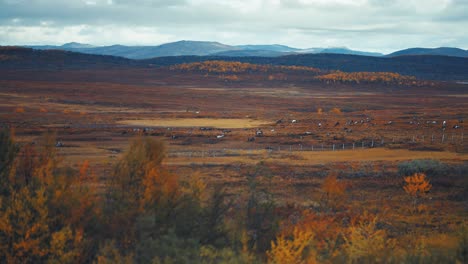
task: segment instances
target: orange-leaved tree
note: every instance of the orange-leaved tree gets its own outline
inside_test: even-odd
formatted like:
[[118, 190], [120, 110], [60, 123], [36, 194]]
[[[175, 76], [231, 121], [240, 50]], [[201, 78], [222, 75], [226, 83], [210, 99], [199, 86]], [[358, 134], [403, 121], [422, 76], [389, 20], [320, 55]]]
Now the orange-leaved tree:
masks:
[[[59, 170], [52, 137], [46, 135], [39, 146], [39, 151], [36, 151], [34, 146], [25, 146], [19, 151], [15, 148], [2, 148], [1, 159], [13, 158], [8, 167], [3, 166], [0, 171], [1, 190], [0, 195], [0, 263], [42, 263], [46, 262], [61, 263], [84, 262], [84, 255], [83, 244], [85, 240], [82, 229], [72, 225], [71, 216], [71, 205], [75, 204], [79, 195], [75, 193], [73, 181], [76, 177]], [[0, 146], [10, 145], [13, 141], [12, 137], [1, 131]]]
[[352, 219], [351, 224], [344, 236], [345, 243], [344, 244], [344, 250], [349, 263], [382, 263], [389, 259], [389, 256], [393, 254], [393, 248], [395, 248], [395, 240], [389, 239], [385, 230], [378, 227], [378, 217], [365, 212], [357, 219]]
[[322, 185], [322, 190], [325, 194], [326, 202], [329, 206], [333, 207], [336, 206], [340, 198], [344, 196], [346, 189], [346, 183], [343, 182], [338, 180], [336, 174], [332, 173], [325, 178], [325, 179]]
[[409, 194], [413, 199], [413, 210], [414, 212], [419, 198], [426, 194], [432, 187], [432, 186], [424, 173], [415, 173], [414, 175], [410, 176], [404, 177], [405, 184], [403, 188], [407, 194]]

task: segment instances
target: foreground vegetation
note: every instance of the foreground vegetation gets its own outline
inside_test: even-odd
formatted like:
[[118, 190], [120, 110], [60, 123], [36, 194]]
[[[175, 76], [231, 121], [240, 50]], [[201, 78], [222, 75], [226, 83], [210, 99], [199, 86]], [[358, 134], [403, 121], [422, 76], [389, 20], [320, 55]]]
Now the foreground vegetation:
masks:
[[[328, 173], [320, 187], [322, 198], [318, 205], [304, 206], [280, 203], [272, 191], [273, 172], [263, 162], [244, 172], [248, 187], [245, 199], [235, 199], [219, 187], [209, 187], [198, 175], [192, 175], [184, 182], [162, 165], [165, 154], [164, 144], [149, 137], [137, 138], [115, 166], [104, 188], [99, 188], [100, 183], [85, 161], [77, 171], [63, 166], [56, 150], [54, 135], [46, 134], [38, 145], [27, 144], [19, 145], [9, 131], [3, 131], [0, 136], [0, 262], [5, 263], [256, 263], [449, 263], [466, 263], [468, 235], [465, 223], [459, 223], [449, 231], [424, 229], [408, 226], [400, 228], [393, 224], [391, 214], [345, 202], [350, 188], [349, 182], [338, 173]], [[437, 177], [451, 170], [434, 161], [404, 163], [400, 165], [401, 184], [394, 187], [407, 196], [408, 205], [401, 210], [409, 223], [414, 218], [424, 227], [432, 219], [426, 195], [439, 181]]]

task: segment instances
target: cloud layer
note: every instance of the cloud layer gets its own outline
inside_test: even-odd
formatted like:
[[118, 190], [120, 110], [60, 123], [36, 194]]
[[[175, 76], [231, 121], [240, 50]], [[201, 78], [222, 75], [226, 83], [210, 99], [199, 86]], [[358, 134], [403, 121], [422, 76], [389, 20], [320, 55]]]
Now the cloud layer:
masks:
[[301, 48], [340, 46], [345, 46], [356, 49], [385, 52], [416, 46], [427, 47], [450, 46], [468, 49], [468, 35], [466, 31], [468, 24], [468, 1], [464, 0], [271, 0], [235, 0], [229, 1], [201, 0], [40, 0], [0, 0], [0, 45], [57, 44], [74, 41], [100, 45], [118, 44], [137, 45], [155, 45], [183, 39], [219, 41], [228, 44], [283, 44]]

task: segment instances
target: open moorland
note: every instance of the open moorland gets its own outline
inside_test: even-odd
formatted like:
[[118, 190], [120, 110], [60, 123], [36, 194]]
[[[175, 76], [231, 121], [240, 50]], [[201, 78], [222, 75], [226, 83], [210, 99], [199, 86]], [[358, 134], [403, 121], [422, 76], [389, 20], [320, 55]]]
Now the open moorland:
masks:
[[[106, 193], [119, 162], [126, 157], [134, 138], [154, 139], [164, 143], [166, 151], [161, 166], [184, 182], [190, 182], [194, 175], [205, 183], [208, 194], [222, 188], [225, 196], [226, 213], [222, 216], [230, 234], [225, 244], [203, 240], [205, 253], [195, 254], [204, 262], [216, 262], [234, 257], [218, 248], [232, 244], [233, 252], [242, 252], [239, 262], [287, 261], [305, 258], [307, 249], [308, 263], [348, 261], [358, 263], [388, 262], [403, 263], [451, 262], [462, 263], [466, 253], [468, 205], [468, 140], [464, 128], [468, 119], [468, 85], [451, 82], [429, 81], [391, 73], [378, 74], [372, 73], [350, 74], [301, 66], [257, 66], [250, 64], [219, 62], [199, 62], [158, 68], [129, 67], [89, 69], [5, 69], [0, 72], [0, 124], [12, 130], [19, 145], [39, 145], [45, 133], [54, 134], [54, 148], [63, 165], [79, 171], [85, 162], [95, 178], [87, 184], [97, 187], [96, 197]], [[404, 188], [410, 183], [403, 178], [422, 172], [430, 184], [429, 189], [413, 193]], [[234, 221], [240, 215], [247, 218], [245, 227]], [[301, 235], [306, 236], [309, 229], [313, 231], [315, 239], [308, 238], [301, 242]], [[159, 256], [161, 261], [172, 258], [176, 263], [184, 261], [164, 254]], [[121, 254], [128, 254], [123, 248], [133, 248], [122, 242]], [[98, 248], [83, 259], [95, 258]], [[287, 243], [298, 243], [296, 248]], [[237, 213], [248, 209], [245, 215]]]

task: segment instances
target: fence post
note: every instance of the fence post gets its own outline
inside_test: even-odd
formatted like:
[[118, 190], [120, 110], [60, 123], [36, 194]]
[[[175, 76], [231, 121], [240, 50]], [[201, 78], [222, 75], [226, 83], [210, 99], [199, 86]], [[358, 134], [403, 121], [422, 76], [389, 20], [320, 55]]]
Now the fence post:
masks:
[[314, 146], [312, 144], [311, 149], [313, 152], [314, 150]]
[[333, 144], [333, 151], [335, 151], [335, 144]]
[[345, 144], [343, 142], [343, 147], [342, 147], [344, 151], [345, 149]]
[[374, 145], [374, 139], [372, 139], [372, 143], [371, 146], [373, 149]]
[[355, 147], [355, 143], [353, 143], [353, 146], [352, 148], [354, 151]]
[[445, 135], [444, 133], [442, 136], [442, 143], [444, 143]]

